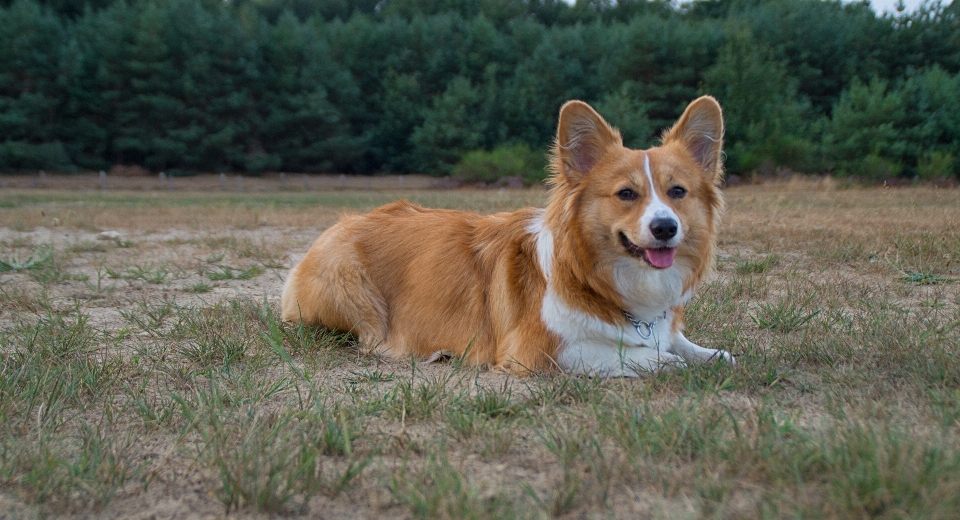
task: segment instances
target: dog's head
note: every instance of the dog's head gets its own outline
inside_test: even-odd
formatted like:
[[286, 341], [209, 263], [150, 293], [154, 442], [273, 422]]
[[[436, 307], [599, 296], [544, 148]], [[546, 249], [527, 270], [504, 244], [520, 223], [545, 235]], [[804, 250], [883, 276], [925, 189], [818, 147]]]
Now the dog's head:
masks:
[[616, 262], [628, 256], [643, 270], [665, 270], [679, 265], [699, 279], [711, 260], [716, 225], [722, 208], [722, 199], [717, 186], [723, 175], [721, 155], [724, 130], [721, 108], [713, 97], [705, 96], [692, 102], [674, 126], [664, 134], [661, 146], [645, 150], [634, 150], [623, 147], [620, 134], [587, 104], [579, 101], [569, 101], [561, 109], [556, 142], [551, 163], [555, 202], [565, 205], [565, 211], [580, 228], [588, 247], [604, 261]]

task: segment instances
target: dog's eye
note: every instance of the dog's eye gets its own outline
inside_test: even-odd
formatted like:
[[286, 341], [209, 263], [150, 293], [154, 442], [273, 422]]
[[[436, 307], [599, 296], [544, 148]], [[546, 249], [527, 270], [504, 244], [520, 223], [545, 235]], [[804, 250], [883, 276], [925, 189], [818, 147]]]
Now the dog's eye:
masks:
[[615, 195], [621, 200], [626, 201], [632, 201], [636, 200], [638, 196], [636, 192], [629, 188], [625, 188], [621, 190]]
[[680, 199], [684, 197], [687, 193], [687, 191], [684, 187], [680, 186], [673, 186], [667, 191], [667, 195], [671, 198], [676, 199]]

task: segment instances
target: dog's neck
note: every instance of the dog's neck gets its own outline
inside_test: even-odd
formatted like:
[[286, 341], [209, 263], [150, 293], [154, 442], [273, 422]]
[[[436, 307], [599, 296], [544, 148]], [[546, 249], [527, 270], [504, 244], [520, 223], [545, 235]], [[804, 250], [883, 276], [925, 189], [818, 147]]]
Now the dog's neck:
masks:
[[614, 266], [608, 262], [596, 262], [598, 256], [593, 245], [584, 239], [574, 208], [568, 206], [559, 210], [556, 204], [551, 204], [543, 213], [538, 212], [535, 222], [528, 227], [532, 232], [536, 229], [538, 258], [549, 288], [570, 307], [595, 316], [610, 324], [623, 319], [622, 312], [626, 304], [617, 288], [614, 276]]

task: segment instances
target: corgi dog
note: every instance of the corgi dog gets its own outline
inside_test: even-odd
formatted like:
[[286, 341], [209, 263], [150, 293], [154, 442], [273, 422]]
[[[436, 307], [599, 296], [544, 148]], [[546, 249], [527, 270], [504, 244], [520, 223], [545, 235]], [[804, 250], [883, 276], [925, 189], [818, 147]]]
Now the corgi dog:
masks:
[[353, 333], [364, 349], [393, 357], [432, 359], [447, 353], [477, 364], [521, 374], [555, 370], [606, 377], [627, 376], [693, 361], [722, 359], [735, 362], [729, 353], [697, 346], [683, 335], [683, 309], [711, 267], [723, 200], [718, 186], [723, 174], [721, 155], [724, 127], [720, 105], [711, 96], [693, 100], [678, 121], [663, 136], [661, 146], [639, 151], [624, 147], [620, 134], [586, 103], [570, 100], [560, 110], [556, 140], [551, 155], [551, 191], [546, 209], [528, 208], [485, 216], [459, 211], [426, 209], [400, 200], [364, 215], [347, 216], [324, 232], [287, 276], [281, 299], [282, 319]]

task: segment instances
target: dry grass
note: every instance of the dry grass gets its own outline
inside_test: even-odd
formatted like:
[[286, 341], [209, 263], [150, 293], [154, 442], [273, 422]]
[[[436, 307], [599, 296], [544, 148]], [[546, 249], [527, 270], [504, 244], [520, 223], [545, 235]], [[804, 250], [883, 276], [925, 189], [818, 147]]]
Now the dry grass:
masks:
[[[739, 366], [695, 366], [633, 380], [601, 380], [554, 375], [520, 379], [450, 363], [423, 366], [360, 355], [348, 337], [278, 323], [276, 305], [285, 271], [341, 212], [367, 210], [401, 194], [380, 192], [207, 194], [173, 193], [3, 191], [0, 203], [0, 516], [186, 517], [191, 515], [452, 518], [634, 517], [647, 518], [955, 518], [960, 506], [960, 243], [960, 199], [957, 190], [860, 188], [799, 180], [729, 189], [716, 278], [690, 304], [688, 330], [693, 340], [739, 354]], [[543, 202], [544, 192], [410, 191], [402, 194], [425, 205], [497, 211]], [[116, 240], [96, 240], [102, 229], [121, 232]]]
[[297, 193], [280, 192], [239, 194], [232, 193], [106, 192], [90, 192], [78, 197], [77, 193], [62, 191], [11, 191], [4, 194], [0, 206], [0, 224], [16, 231], [31, 230], [41, 227], [88, 231], [126, 229], [146, 232], [173, 229], [204, 231], [222, 229], [253, 230], [265, 227], [289, 227], [323, 229], [337, 220], [342, 213], [352, 211], [365, 211], [402, 197], [430, 207], [460, 208], [486, 212], [514, 209], [519, 206], [541, 204], [545, 199], [545, 191], [541, 189], [517, 191], [376, 191]]

